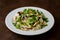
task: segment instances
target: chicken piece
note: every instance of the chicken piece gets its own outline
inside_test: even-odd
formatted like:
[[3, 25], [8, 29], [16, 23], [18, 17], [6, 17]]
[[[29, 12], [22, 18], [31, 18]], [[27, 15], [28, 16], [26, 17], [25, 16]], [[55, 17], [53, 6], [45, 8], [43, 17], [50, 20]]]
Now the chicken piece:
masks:
[[22, 27], [19, 29], [23, 30], [25, 28]]
[[39, 23], [43, 23], [43, 19], [41, 17], [39, 21], [41, 22]]
[[39, 22], [35, 22], [33, 26], [36, 26], [38, 23]]
[[42, 18], [41, 14], [40, 16], [39, 14], [38, 17]]
[[46, 21], [42, 21], [44, 22], [42, 23], [43, 25], [47, 25]]
[[14, 16], [12, 19], [13, 24], [14, 23], [16, 23], [16, 20]]
[[31, 24], [30, 26], [29, 24], [27, 28], [31, 28]]
[[15, 13], [15, 18], [19, 16], [18, 12], [16, 15]]

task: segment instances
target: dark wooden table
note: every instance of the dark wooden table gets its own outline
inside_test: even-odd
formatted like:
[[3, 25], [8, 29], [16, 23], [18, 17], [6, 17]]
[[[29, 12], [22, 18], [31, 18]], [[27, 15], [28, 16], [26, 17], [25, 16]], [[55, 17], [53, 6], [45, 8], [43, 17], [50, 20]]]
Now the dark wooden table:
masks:
[[[0, 0], [0, 40], [60, 40], [60, 0]], [[55, 19], [55, 23], [52, 29], [49, 31], [43, 34], [35, 36], [25, 36], [16, 34], [12, 32], [6, 27], [5, 22], [5, 18], [6, 16], [10, 11], [19, 7], [23, 7], [24, 6], [34, 6], [43, 8], [51, 12]]]

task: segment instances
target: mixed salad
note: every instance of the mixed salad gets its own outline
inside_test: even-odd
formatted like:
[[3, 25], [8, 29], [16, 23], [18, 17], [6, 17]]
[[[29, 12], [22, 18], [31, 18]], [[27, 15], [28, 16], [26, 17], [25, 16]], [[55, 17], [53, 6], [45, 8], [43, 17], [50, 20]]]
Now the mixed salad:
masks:
[[44, 15], [42, 11], [36, 10], [29, 8], [27, 9], [25, 9], [22, 11], [17, 12], [16, 15], [13, 16], [12, 21], [13, 25], [18, 29], [24, 30], [28, 31], [26, 30], [38, 30], [43, 28], [48, 25], [47, 22], [48, 22], [48, 18]]

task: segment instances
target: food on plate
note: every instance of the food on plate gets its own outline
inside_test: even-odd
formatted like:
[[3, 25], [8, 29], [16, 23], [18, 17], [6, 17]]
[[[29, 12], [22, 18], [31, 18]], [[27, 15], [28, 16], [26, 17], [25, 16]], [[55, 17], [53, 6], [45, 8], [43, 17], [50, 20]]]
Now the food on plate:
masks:
[[46, 17], [42, 11], [36, 10], [29, 8], [27, 9], [25, 9], [22, 11], [17, 12], [13, 17], [12, 20], [13, 25], [18, 29], [29, 31], [27, 30], [38, 30], [43, 28], [48, 25], [47, 22], [48, 22], [48, 18]]

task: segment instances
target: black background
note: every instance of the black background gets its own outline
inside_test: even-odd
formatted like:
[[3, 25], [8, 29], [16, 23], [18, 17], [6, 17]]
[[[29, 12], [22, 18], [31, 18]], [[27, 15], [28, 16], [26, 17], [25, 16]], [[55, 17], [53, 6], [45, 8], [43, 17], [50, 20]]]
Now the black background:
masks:
[[[60, 40], [60, 0], [0, 0], [0, 40]], [[50, 12], [51, 12], [55, 19], [55, 23], [52, 29], [49, 31], [41, 35], [33, 36], [25, 36], [16, 34], [12, 32], [6, 27], [5, 22], [5, 18], [8, 13], [12, 10], [19, 7], [23, 7], [24, 6], [34, 6], [43, 8], [49, 11]]]

